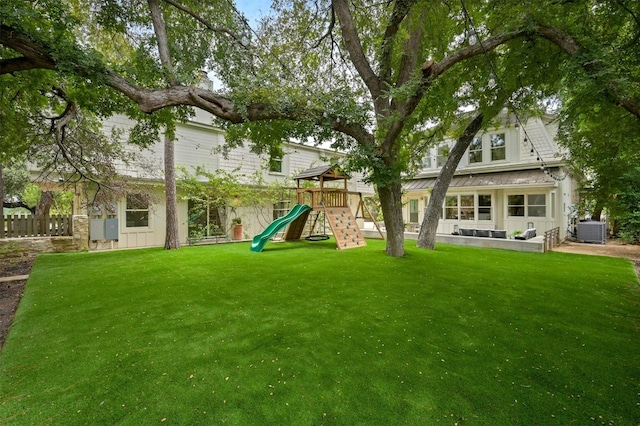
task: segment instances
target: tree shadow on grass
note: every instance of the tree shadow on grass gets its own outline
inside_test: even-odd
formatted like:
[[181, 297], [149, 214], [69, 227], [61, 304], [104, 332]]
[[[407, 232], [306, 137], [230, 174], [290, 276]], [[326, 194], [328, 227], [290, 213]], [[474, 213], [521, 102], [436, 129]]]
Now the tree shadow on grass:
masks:
[[303, 239], [295, 241], [279, 242], [271, 242], [266, 245], [265, 246], [262, 252], [270, 252], [294, 250], [298, 250], [304, 248], [308, 250], [336, 250], [336, 242], [332, 237], [330, 239], [321, 241], [308, 241]]

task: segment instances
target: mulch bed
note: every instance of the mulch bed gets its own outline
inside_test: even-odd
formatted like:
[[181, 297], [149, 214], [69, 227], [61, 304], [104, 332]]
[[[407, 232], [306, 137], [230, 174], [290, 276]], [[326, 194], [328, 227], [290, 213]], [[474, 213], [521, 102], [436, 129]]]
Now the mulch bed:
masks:
[[[15, 314], [27, 280], [0, 281], [0, 347], [1, 349]], [[20, 276], [29, 274], [35, 259], [35, 255], [25, 255], [17, 257], [5, 257], [0, 260], [0, 278]]]

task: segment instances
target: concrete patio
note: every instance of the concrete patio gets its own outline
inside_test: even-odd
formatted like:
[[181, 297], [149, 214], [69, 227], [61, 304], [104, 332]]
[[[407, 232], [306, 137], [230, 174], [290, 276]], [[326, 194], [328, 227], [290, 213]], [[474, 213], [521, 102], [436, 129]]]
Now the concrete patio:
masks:
[[[473, 237], [456, 235], [442, 234], [437, 234], [436, 239], [436, 243], [441, 243], [474, 247], [493, 248], [525, 252], [531, 252], [544, 253], [545, 249], [545, 243], [543, 234], [527, 240], [506, 239], [485, 237]], [[374, 230], [362, 230], [365, 238], [380, 238], [380, 234]], [[405, 240], [417, 240], [418, 236], [418, 232], [404, 232]], [[382, 233], [386, 236], [386, 232], [383, 231]]]

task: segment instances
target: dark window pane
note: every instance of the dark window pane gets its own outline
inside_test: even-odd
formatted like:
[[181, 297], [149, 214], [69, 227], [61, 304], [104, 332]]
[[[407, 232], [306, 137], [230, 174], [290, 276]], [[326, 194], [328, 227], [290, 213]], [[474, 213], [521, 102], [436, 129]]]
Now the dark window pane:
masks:
[[148, 211], [126, 211], [126, 227], [147, 227], [149, 223], [148, 220]]

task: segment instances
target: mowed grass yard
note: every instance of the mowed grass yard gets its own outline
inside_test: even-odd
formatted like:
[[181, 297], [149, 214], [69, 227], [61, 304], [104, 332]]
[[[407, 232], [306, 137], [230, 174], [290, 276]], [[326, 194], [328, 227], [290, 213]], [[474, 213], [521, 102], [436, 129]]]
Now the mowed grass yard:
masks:
[[0, 357], [0, 424], [44, 424], [135, 425], [150, 424], [321, 425], [464, 424], [487, 425], [637, 425], [640, 419], [640, 287], [630, 260], [559, 253], [536, 254], [440, 245], [433, 251], [415, 249], [415, 242], [407, 242], [407, 256], [393, 259], [384, 254], [384, 241], [369, 240], [367, 247], [338, 252], [333, 241], [268, 244], [262, 253], [250, 253], [248, 243], [192, 247], [174, 251], [154, 249], [90, 253], [40, 255], [36, 261], [14, 323]]

